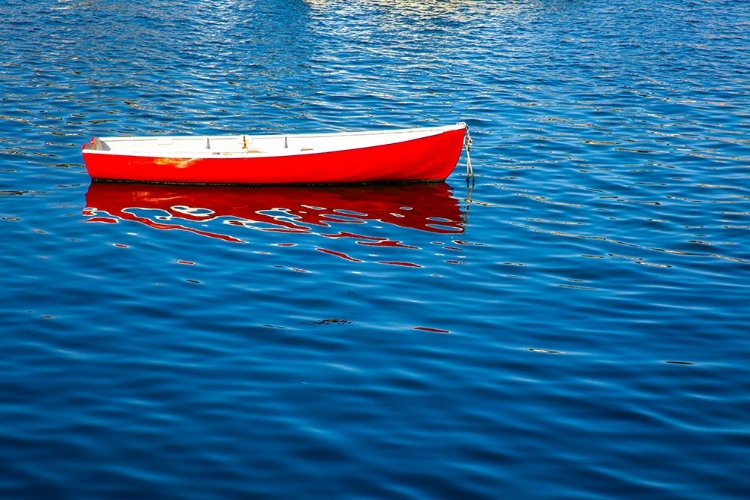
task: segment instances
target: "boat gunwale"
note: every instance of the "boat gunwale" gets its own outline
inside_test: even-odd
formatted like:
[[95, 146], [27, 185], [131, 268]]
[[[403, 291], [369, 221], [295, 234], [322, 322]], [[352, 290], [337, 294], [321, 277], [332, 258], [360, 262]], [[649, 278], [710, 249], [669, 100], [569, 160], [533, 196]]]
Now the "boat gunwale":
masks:
[[[423, 139], [444, 133], [469, 128], [465, 122], [458, 122], [453, 125], [347, 132], [257, 135], [239, 134], [225, 135], [119, 136], [95, 137], [82, 146], [82, 153], [87, 154], [152, 158], [208, 159], [217, 160], [228, 159], [299, 156], [332, 153], [381, 147]], [[211, 150], [199, 151], [181, 151], [169, 148], [173, 145], [161, 145], [165, 151], [158, 151], [158, 141], [174, 140], [231, 139], [263, 140], [286, 139], [313, 139], [322, 138], [329, 139], [353, 137], [398, 135], [419, 134], [414, 137], [398, 138], [385, 142], [375, 142], [371, 144], [343, 147], [336, 145], [322, 149], [289, 149], [279, 148], [271, 150], [248, 151], [215, 151]], [[108, 142], [128, 143], [141, 141], [156, 142], [156, 148], [151, 151], [134, 151], [126, 149], [95, 149], [91, 147], [98, 142], [106, 146]]]

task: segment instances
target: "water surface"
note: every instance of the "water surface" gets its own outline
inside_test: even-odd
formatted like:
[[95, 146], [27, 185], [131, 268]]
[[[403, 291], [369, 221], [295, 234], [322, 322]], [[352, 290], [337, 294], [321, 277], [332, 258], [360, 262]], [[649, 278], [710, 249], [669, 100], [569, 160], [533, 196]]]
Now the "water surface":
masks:
[[[0, 237], [0, 350], [0, 494], [8, 498], [677, 498], [746, 498], [750, 493], [750, 340], [750, 231], [750, 3], [739, 1], [364, 1], [39, 1], [8, 0], [0, 8]], [[90, 184], [79, 149], [92, 136], [122, 135], [310, 132], [424, 126], [461, 121], [471, 125], [475, 185], [466, 186], [465, 157], [445, 184], [359, 187], [199, 188], [172, 186]]]

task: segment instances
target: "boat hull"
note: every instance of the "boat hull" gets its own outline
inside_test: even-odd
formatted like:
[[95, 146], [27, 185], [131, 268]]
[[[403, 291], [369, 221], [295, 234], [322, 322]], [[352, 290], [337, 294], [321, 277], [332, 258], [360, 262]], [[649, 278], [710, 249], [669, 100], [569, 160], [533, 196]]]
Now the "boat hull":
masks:
[[[445, 180], [458, 163], [463, 147], [466, 126], [436, 128], [436, 133], [402, 141], [330, 151], [282, 151], [278, 154], [222, 153], [171, 156], [158, 154], [140, 154], [96, 149], [96, 138], [83, 147], [84, 162], [91, 179], [99, 180], [155, 182], [162, 183], [235, 184], [268, 185], [275, 184], [329, 184], [383, 182], [440, 181]], [[342, 135], [341, 140], [345, 148], [346, 136]]]

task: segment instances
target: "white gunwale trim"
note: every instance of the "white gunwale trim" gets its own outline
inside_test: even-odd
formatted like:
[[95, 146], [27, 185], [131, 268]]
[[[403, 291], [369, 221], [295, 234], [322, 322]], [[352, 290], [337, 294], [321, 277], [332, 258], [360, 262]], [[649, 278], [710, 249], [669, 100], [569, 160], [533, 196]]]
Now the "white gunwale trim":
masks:
[[303, 155], [368, 148], [419, 139], [466, 128], [464, 121], [454, 125], [400, 129], [389, 129], [369, 131], [297, 134], [250, 135], [184, 136], [137, 136], [103, 137], [97, 138], [98, 142], [109, 149], [83, 149], [83, 154], [114, 155], [144, 157], [203, 158], [230, 158]]

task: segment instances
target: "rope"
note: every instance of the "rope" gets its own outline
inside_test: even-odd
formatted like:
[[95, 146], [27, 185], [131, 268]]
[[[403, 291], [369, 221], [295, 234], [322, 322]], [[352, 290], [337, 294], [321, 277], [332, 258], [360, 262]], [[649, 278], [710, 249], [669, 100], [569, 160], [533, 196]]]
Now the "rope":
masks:
[[466, 125], [466, 133], [464, 143], [464, 147], [466, 151], [467, 160], [466, 164], [466, 168], [467, 184], [470, 177], [474, 183], [474, 173], [473, 168], [471, 163], [470, 152], [472, 141], [468, 125]]

